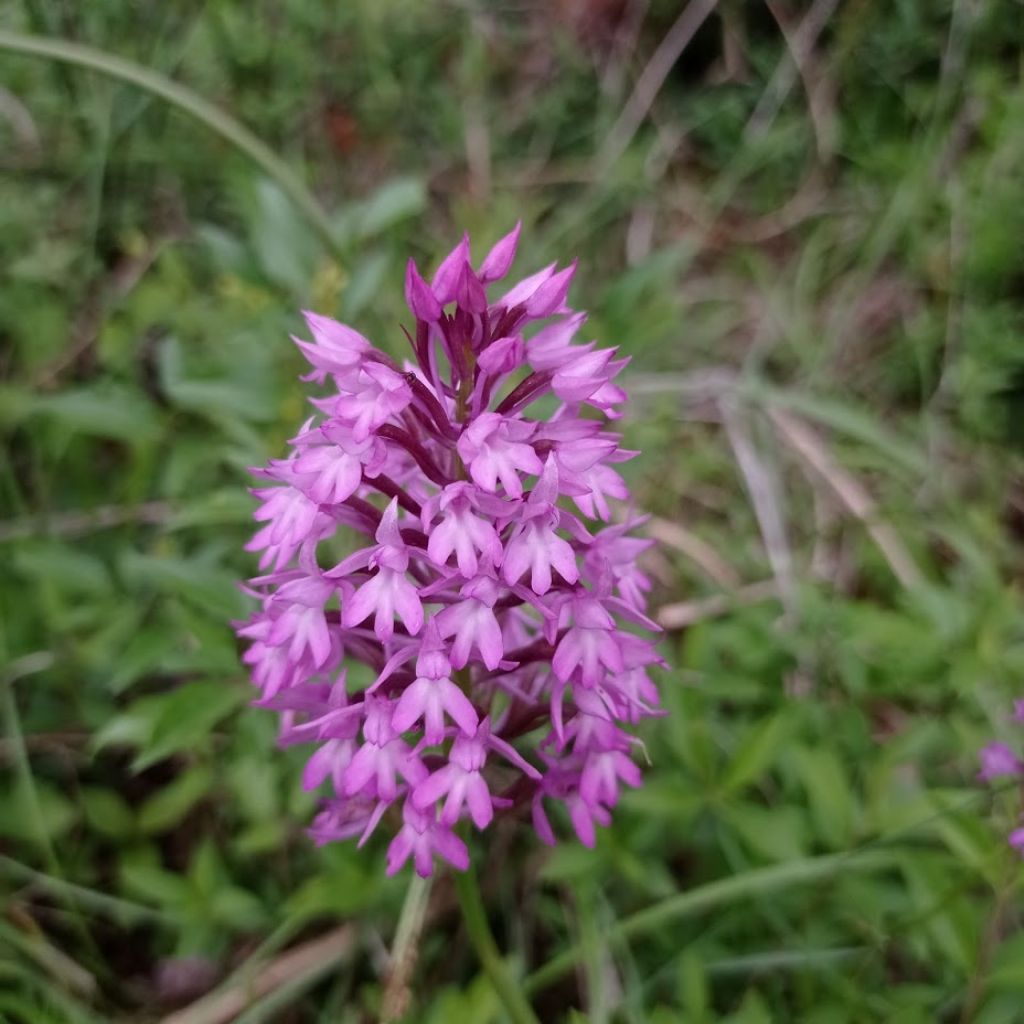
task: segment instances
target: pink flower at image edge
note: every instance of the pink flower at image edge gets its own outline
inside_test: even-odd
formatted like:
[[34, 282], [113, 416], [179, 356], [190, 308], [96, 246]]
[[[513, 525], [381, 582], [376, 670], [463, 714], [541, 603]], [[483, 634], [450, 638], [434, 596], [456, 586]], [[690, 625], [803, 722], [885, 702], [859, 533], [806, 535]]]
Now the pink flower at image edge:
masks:
[[[1007, 744], [1000, 742], [991, 742], [983, 747], [979, 752], [981, 767], [977, 777], [983, 781], [1008, 778], [1015, 779], [1019, 782], [1024, 782], [1024, 761], [1017, 757]], [[1010, 833], [1008, 840], [1010, 845], [1024, 857], [1024, 827], [1019, 827]], [[1024, 701], [1016, 700], [1013, 718], [1015, 722], [1024, 721]]]

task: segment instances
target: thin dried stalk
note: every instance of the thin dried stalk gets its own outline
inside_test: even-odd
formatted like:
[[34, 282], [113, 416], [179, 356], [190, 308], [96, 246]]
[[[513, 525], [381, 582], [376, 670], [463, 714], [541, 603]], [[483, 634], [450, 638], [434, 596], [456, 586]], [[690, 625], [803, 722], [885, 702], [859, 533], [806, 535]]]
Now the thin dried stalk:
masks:
[[732, 593], [715, 595], [706, 598], [666, 605], [660, 608], [655, 615], [661, 627], [668, 629], [683, 629], [704, 620], [721, 616], [738, 607], [747, 606], [778, 597], [778, 587], [774, 578], [753, 583], [740, 588]]
[[762, 536], [769, 562], [777, 583], [779, 595], [788, 615], [796, 614], [796, 587], [792, 556], [783, 515], [781, 490], [775, 470], [757, 450], [750, 436], [742, 414], [733, 402], [723, 400], [719, 405], [728, 438], [746, 485]]
[[700, 567], [706, 575], [721, 587], [729, 589], [737, 587], [740, 583], [740, 578], [736, 571], [727, 563], [711, 545], [681, 525], [658, 517], [652, 517], [646, 525], [645, 530], [649, 536], [660, 543], [679, 551]]
[[674, 23], [644, 68], [632, 92], [618, 118], [608, 134], [596, 160], [598, 168], [609, 168], [623, 154], [646, 117], [658, 93], [672, 69], [700, 27], [717, 6], [717, 0], [691, 0]]
[[160, 1024], [227, 1024], [254, 1003], [285, 985], [326, 972], [346, 957], [354, 945], [355, 929], [350, 925], [344, 925], [328, 933], [285, 952], [260, 969], [239, 979], [238, 983], [222, 991], [217, 991], [164, 1018]]
[[894, 528], [878, 515], [876, 503], [857, 479], [836, 462], [814, 430], [794, 415], [777, 407], [769, 407], [768, 415], [779, 435], [829, 486], [844, 507], [865, 525], [870, 536], [885, 558], [893, 573], [906, 589], [917, 589], [923, 585], [924, 577], [915, 560]]

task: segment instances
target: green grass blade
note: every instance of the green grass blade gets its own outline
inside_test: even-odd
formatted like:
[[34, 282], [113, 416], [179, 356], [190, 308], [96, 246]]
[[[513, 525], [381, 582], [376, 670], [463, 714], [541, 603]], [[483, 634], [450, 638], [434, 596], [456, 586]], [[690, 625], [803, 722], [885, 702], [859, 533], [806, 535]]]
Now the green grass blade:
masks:
[[[756, 894], [760, 895], [792, 885], [807, 884], [829, 878], [841, 872], [868, 871], [891, 866], [894, 858], [893, 852], [870, 850], [857, 854], [836, 854], [804, 859], [756, 869], [714, 881], [694, 889], [679, 893], [621, 920], [607, 935], [609, 943], [620, 943], [638, 935], [654, 931], [670, 922], [694, 915], [703, 911]], [[573, 968], [586, 953], [582, 945], [573, 945], [526, 978], [522, 986], [527, 995], [538, 991]]]
[[38, 871], [0, 853], [0, 873], [18, 881], [37, 886], [63, 901], [73, 901], [80, 908], [130, 923], [149, 922], [173, 923], [173, 917], [165, 912], [147, 905], [111, 895]]
[[68, 41], [0, 30], [0, 50], [48, 59], [90, 70], [133, 85], [164, 100], [223, 138], [258, 166], [298, 207], [330, 251], [339, 254], [327, 214], [313, 195], [292, 169], [247, 127], [190, 89], [161, 74], [119, 57], [89, 46]]

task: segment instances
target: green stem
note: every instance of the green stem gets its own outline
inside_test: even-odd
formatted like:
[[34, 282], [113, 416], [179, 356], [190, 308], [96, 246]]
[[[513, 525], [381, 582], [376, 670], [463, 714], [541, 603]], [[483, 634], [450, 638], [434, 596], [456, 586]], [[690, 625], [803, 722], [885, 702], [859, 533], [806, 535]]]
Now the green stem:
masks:
[[340, 255], [326, 212], [294, 171], [248, 128], [191, 90], [159, 73], [98, 49], [69, 41], [0, 30], [0, 50], [40, 57], [88, 69], [130, 84], [159, 97], [222, 137], [262, 169], [297, 206], [331, 252]]
[[[23, 657], [7, 667], [0, 676], [0, 707], [26, 809], [32, 836], [41, 850], [51, 876], [62, 882], [61, 866], [48, 831], [26, 747], [14, 691], [14, 684], [17, 680], [49, 668], [53, 661], [51, 652], [40, 651]], [[58, 893], [70, 913], [74, 927], [91, 957], [98, 971], [103, 962], [97, 945], [82, 916], [76, 893], [66, 885]]]
[[82, 907], [130, 923], [148, 921], [172, 925], [175, 919], [167, 912], [66, 881], [62, 878], [35, 870], [5, 855], [0, 854], [0, 874], [43, 889], [65, 902], [74, 901]]
[[407, 1014], [409, 1003], [409, 983], [414, 969], [419, 948], [419, 943], [429, 903], [432, 881], [413, 874], [401, 910], [392, 947], [388, 977], [382, 1000], [381, 1024], [399, 1020]]
[[453, 872], [455, 887], [467, 930], [481, 964], [510, 1018], [517, 1024], [540, 1024], [521, 988], [508, 973], [488, 924], [477, 880], [473, 868], [463, 872]]
[[[749, 871], [718, 880], [673, 896], [623, 919], [608, 930], [606, 941], [612, 945], [620, 945], [636, 935], [655, 931], [671, 921], [689, 916], [722, 904], [796, 884], [806, 884], [828, 878], [843, 872], [868, 871], [892, 866], [895, 853], [879, 850], [870, 850], [855, 854], [835, 854], [799, 860]], [[523, 981], [521, 989], [528, 995], [542, 989], [568, 972], [586, 955], [584, 945], [576, 944], [553, 958]]]

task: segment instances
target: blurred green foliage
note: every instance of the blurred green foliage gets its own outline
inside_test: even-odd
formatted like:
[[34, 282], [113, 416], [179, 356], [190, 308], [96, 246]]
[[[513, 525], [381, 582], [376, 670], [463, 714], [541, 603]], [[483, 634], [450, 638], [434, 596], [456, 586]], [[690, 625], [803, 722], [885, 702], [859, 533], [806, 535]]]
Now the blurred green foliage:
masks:
[[[840, 2], [795, 72], [788, 56], [809, 7], [723, 0], [677, 61], [619, 158], [602, 159], [632, 89], [683, 7], [673, 3], [453, 4], [415, 0], [194, 0], [87, 3], [16, 0], [0, 11], [0, 27], [83, 41], [172, 76], [243, 121], [305, 176], [329, 212], [336, 252], [327, 253], [304, 215], [239, 153], [157, 99], [96, 74], [0, 51], [0, 654], [5, 736], [0, 747], [0, 1018], [17, 1022], [156, 1020], [215, 985], [240, 986], [281, 950], [351, 920], [359, 937], [351, 953], [258, 998], [239, 1020], [375, 1020], [406, 880], [383, 878], [380, 846], [314, 848], [304, 831], [316, 801], [299, 787], [302, 751], [275, 749], [272, 716], [251, 709], [230, 623], [246, 607], [235, 581], [252, 573], [247, 468], [277, 453], [305, 414], [300, 361], [286, 340], [306, 306], [351, 321], [383, 347], [400, 353], [404, 259], [437, 260], [466, 228], [481, 248], [524, 218], [523, 266], [580, 255], [577, 295], [596, 333], [632, 356], [633, 406], [623, 430], [644, 457], [626, 466], [639, 504], [662, 519], [656, 595], [686, 626], [666, 633], [665, 717], [642, 735], [652, 767], [592, 852], [567, 843], [550, 853], [514, 824], [478, 847], [499, 940], [525, 974], [579, 943], [580, 966], [534, 994], [544, 1021], [1015, 1023], [1024, 1004], [1021, 868], [1005, 844], [1020, 795], [977, 788], [975, 749], [993, 735], [1015, 742], [1007, 711], [1024, 678], [1024, 537], [1023, 9], [1000, 2]], [[501, 1010], [462, 936], [450, 892], [442, 881], [418, 953], [407, 1020], [500, 1022]], [[616, 921], [704, 884], [810, 856], [878, 846], [893, 852], [892, 866], [749, 896], [612, 943]], [[780, 409], [814, 431], [825, 457], [823, 476], [778, 425]], [[739, 430], [776, 504], [759, 508], [733, 450]], [[882, 525], [924, 581], [905, 588], [874, 528]], [[746, 600], [737, 585], [775, 579], [784, 599]], [[878, 505], [851, 515], [849, 481]], [[765, 513], [783, 528], [766, 548]]]

